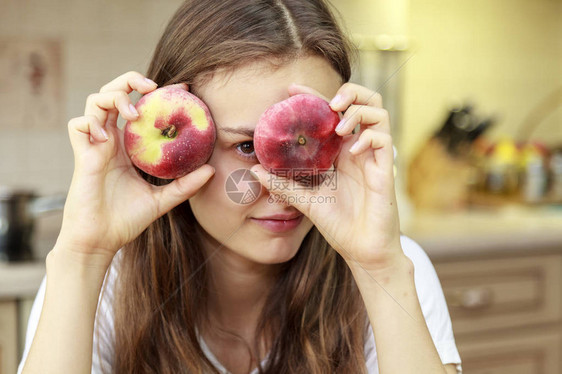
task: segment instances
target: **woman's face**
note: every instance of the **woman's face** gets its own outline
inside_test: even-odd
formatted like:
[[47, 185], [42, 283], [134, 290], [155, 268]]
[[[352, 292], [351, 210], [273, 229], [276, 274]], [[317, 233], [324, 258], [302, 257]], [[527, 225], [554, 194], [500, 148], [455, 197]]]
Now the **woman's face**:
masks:
[[[217, 139], [213, 153], [208, 163], [216, 169], [215, 174], [203, 188], [189, 200], [194, 215], [205, 232], [204, 239], [209, 254], [219, 249], [234, 258], [261, 264], [276, 264], [288, 261], [295, 255], [305, 236], [313, 226], [310, 220], [293, 207], [282, 202], [268, 202], [269, 192], [262, 186], [260, 196], [250, 203], [239, 203], [234, 195], [226, 193], [225, 185], [229, 176], [238, 178], [243, 174], [238, 169], [249, 169], [258, 162], [253, 149], [252, 134], [260, 115], [270, 106], [289, 97], [288, 88], [291, 83], [298, 83], [315, 89], [328, 98], [332, 98], [341, 85], [341, 78], [325, 59], [317, 57], [304, 57], [273, 71], [268, 64], [261, 63], [246, 65], [230, 74], [218, 73], [208, 82], [196, 88], [196, 93], [210, 108], [217, 130]], [[276, 214], [301, 215], [299, 219], [289, 221], [288, 225], [280, 221], [262, 219]], [[248, 184], [239, 185], [241, 191], [245, 191]]]

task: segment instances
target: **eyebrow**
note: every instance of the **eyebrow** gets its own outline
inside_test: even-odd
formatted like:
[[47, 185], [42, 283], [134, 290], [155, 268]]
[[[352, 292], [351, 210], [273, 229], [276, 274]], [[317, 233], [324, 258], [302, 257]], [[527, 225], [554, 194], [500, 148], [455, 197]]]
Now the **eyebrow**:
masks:
[[219, 131], [224, 133], [245, 135], [249, 137], [254, 137], [254, 129], [250, 128], [238, 128], [222, 127], [217, 129], [219, 130]]

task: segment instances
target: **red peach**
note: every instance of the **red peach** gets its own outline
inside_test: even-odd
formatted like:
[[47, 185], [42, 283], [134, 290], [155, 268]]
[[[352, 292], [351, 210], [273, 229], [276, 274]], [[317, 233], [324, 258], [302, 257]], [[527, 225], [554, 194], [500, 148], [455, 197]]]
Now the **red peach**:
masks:
[[213, 151], [216, 138], [216, 130], [210, 112], [205, 104], [199, 98], [185, 90], [176, 86], [167, 86], [157, 89], [143, 96], [135, 106], [139, 114], [138, 120], [126, 122], [124, 133], [124, 140], [126, 151], [134, 165], [148, 174], [163, 179], [173, 179], [181, 177], [198, 168], [208, 161]]
[[293, 178], [300, 176], [304, 177], [323, 173], [330, 169], [342, 147], [343, 138], [335, 132], [335, 128], [339, 122], [339, 115], [331, 109], [328, 103], [323, 99], [311, 94], [298, 94], [273, 105], [266, 110], [259, 119], [254, 132], [254, 147], [259, 163], [271, 172]]

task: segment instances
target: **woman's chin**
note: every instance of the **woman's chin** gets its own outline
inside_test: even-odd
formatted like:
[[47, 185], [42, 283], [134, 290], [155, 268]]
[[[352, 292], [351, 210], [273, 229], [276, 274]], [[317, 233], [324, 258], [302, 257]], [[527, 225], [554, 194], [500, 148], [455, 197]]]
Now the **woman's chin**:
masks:
[[260, 247], [251, 253], [252, 259], [256, 262], [263, 264], [267, 264], [271, 265], [284, 263], [289, 261], [295, 256], [298, 251], [300, 243], [293, 245], [289, 245], [289, 243], [285, 242], [282, 243], [280, 239], [287, 239], [285, 238], [275, 238], [271, 240], [270, 239], [270, 243], [262, 247]]

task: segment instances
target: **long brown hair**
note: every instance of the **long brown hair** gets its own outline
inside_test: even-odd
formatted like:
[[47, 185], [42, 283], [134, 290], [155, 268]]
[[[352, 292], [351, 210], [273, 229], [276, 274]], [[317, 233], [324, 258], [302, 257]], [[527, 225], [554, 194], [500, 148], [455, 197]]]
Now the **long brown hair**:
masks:
[[[116, 286], [114, 304], [115, 343], [113, 357], [113, 373], [219, 373], [205, 355], [198, 342], [196, 329], [207, 321], [208, 280], [209, 275], [200, 234], [201, 230], [187, 201], [154, 222], [135, 240], [123, 248]], [[161, 86], [181, 82], [196, 86], [220, 69], [234, 69], [249, 61], [263, 61], [278, 66], [304, 55], [323, 56], [340, 75], [343, 83], [350, 79], [352, 49], [337, 23], [327, 3], [320, 0], [188, 0], [176, 11], [157, 46], [146, 75]], [[259, 367], [260, 374], [331, 373], [366, 373], [364, 351], [367, 317], [362, 299], [349, 269], [344, 261], [328, 244], [314, 226], [304, 239], [295, 257], [282, 265], [279, 277], [269, 293], [260, 317], [254, 342], [246, 342], [250, 353], [256, 362], [260, 363], [259, 337], [271, 337], [269, 359], [264, 367]], [[156, 184], [165, 183], [141, 173], [145, 179]]]

